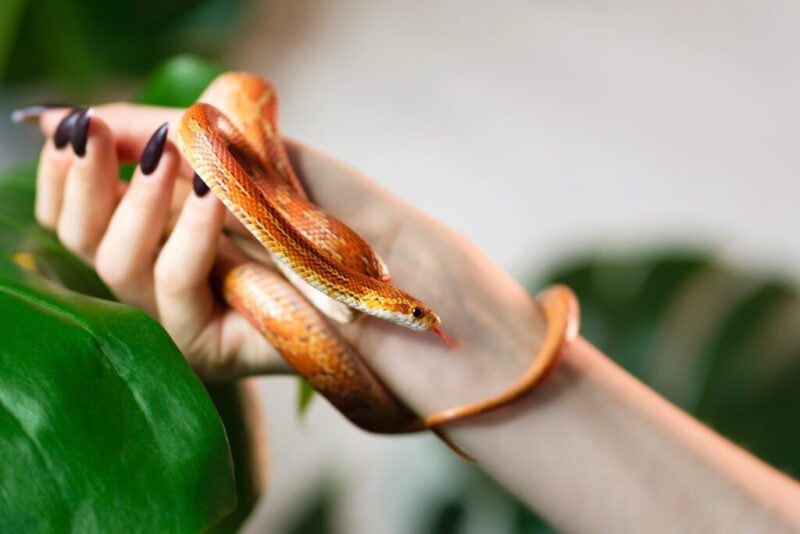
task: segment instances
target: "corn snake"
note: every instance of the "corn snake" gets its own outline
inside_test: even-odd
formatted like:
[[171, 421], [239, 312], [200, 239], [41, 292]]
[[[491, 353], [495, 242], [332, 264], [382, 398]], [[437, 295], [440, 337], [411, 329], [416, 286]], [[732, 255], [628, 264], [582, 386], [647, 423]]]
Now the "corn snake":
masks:
[[418, 331], [434, 330], [441, 335], [439, 316], [425, 304], [392, 285], [387, 266], [358, 234], [311, 202], [291, 165], [277, 128], [277, 99], [274, 89], [263, 79], [244, 73], [225, 73], [215, 80], [197, 103], [187, 110], [178, 127], [178, 146], [190, 165], [245, 227], [269, 251], [278, 268], [306, 298], [301, 297], [280, 275], [256, 262], [222, 261], [222, 291], [227, 302], [247, 318], [301, 376], [356, 425], [371, 432], [392, 433], [431, 429], [448, 442], [438, 429], [441, 425], [485, 413], [515, 400], [533, 387], [554, 366], [565, 345], [577, 335], [577, 303], [571, 291], [563, 286], [552, 286], [537, 301], [548, 325], [545, 337], [533, 363], [511, 388], [491, 399], [419, 417], [379, 380], [353, 349], [340, 336], [314, 305], [341, 322], [353, 321], [361, 312]]

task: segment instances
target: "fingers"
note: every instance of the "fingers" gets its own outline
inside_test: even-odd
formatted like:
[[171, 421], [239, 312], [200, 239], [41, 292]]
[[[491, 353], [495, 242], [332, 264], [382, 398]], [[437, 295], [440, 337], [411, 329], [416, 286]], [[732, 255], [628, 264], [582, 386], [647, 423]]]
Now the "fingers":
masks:
[[215, 257], [224, 219], [225, 208], [205, 186], [198, 184], [186, 200], [180, 216], [155, 265], [155, 293], [160, 320], [177, 344], [191, 360], [193, 347], [204, 343], [203, 330], [209, 322], [214, 311], [214, 300], [208, 280]]
[[[138, 105], [126, 103], [115, 103], [94, 107], [94, 116], [106, 123], [114, 133], [115, 147], [119, 160], [125, 162], [133, 162], [138, 160], [144, 148], [154, 131], [164, 122], [168, 122], [168, 138], [174, 141], [174, 133], [177, 125], [183, 113], [183, 109]], [[64, 115], [64, 110], [48, 110], [42, 113], [40, 120], [40, 127], [46, 137], [51, 137], [55, 132], [61, 119]], [[188, 165], [181, 170], [190, 175]]]
[[[62, 204], [57, 216], [56, 231], [62, 243], [74, 253], [89, 263], [93, 263], [94, 255], [108, 224], [116, 204], [119, 178], [117, 161], [112, 133], [103, 121], [93, 116], [91, 108], [84, 108], [76, 117], [70, 138], [71, 156], [63, 187]], [[45, 189], [55, 189], [61, 179], [59, 163], [48, 162], [44, 165], [57, 166], [49, 180], [55, 183]], [[58, 195], [51, 191], [49, 195]], [[42, 177], [43, 182], [49, 178]]]
[[178, 220], [160, 254], [155, 264], [155, 294], [159, 319], [194, 369], [205, 380], [230, 379], [253, 374], [282, 373], [289, 371], [287, 364], [249, 322], [237, 312], [217, 306], [209, 281], [212, 269], [218, 259], [218, 250], [222, 246], [229, 261], [244, 261], [247, 257], [229, 242], [223, 241], [222, 234], [226, 210], [200, 179], [195, 177], [193, 191], [186, 200]]
[[51, 139], [48, 139], [42, 149], [37, 172], [36, 184], [35, 215], [38, 222], [44, 227], [52, 230], [56, 228], [62, 205], [64, 185], [72, 156], [70, 149], [57, 148]]
[[[287, 150], [292, 162], [315, 201], [333, 214], [359, 229], [370, 230], [370, 221], [381, 220], [384, 224], [397, 223], [408, 214], [409, 207], [354, 170], [331, 158], [311, 148], [291, 140], [286, 140]], [[114, 133], [114, 139], [117, 156], [121, 162], [136, 161], [148, 140], [157, 127], [165, 121], [169, 123], [169, 139], [173, 141], [177, 125], [183, 113], [183, 109], [136, 105], [124, 102], [94, 107], [94, 117], [106, 124]], [[52, 137], [65, 113], [63, 109], [44, 110], [40, 119], [40, 126], [46, 137]], [[187, 176], [193, 174], [190, 166], [182, 159], [180, 172]]]
[[177, 149], [166, 140], [168, 126], [165, 122], [152, 136], [143, 151], [139, 166], [133, 176], [130, 186], [115, 211], [97, 251], [95, 265], [98, 274], [120, 300], [140, 308], [157, 318], [157, 309], [154, 290], [153, 271], [156, 258], [168, 219], [173, 189], [180, 159]]
[[[35, 215], [38, 222], [44, 227], [55, 230], [61, 210], [64, 186], [73, 155], [69, 143], [77, 117], [81, 113], [81, 108], [75, 108], [71, 110], [61, 110], [52, 114], [59, 119], [58, 125], [51, 137], [47, 139], [41, 152], [37, 175], [37, 183], [35, 205]], [[29, 109], [40, 107], [36, 106]]]
[[[37, 217], [45, 225], [55, 229], [65, 246], [94, 266], [98, 274], [120, 301], [139, 307], [160, 320], [196, 370], [207, 378], [269, 372], [286, 372], [287, 366], [261, 335], [239, 314], [217, 305], [208, 279], [217, 255], [217, 247], [227, 211], [202, 182], [197, 182], [185, 202], [167, 242], [162, 246], [166, 228], [170, 223], [176, 180], [182, 159], [175, 145], [168, 141], [169, 124], [163, 124], [156, 133], [143, 131], [151, 125], [151, 118], [139, 119], [131, 106], [126, 112], [130, 121], [115, 115], [119, 110], [73, 112], [65, 122], [66, 110], [47, 112], [40, 124], [49, 137], [43, 149], [38, 178]], [[141, 153], [140, 163], [127, 189], [119, 179], [117, 169], [119, 157], [138, 159]], [[105, 119], [123, 124], [112, 127]], [[154, 116], [163, 121], [164, 113]]]

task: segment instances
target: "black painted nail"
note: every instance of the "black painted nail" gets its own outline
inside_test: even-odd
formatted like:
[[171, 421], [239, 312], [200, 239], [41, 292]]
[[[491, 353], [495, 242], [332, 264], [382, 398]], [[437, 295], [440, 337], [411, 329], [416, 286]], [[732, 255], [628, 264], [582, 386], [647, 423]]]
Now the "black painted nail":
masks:
[[194, 192], [197, 197], [202, 197], [206, 195], [210, 190], [208, 186], [196, 172], [193, 178], [193, 188]]
[[10, 116], [10, 120], [15, 123], [30, 122], [35, 122], [46, 111], [50, 109], [67, 108], [73, 107], [72, 105], [64, 103], [48, 102], [24, 107], [13, 111]]
[[65, 147], [68, 143], [72, 135], [74, 128], [76, 118], [83, 108], [75, 108], [64, 117], [58, 125], [55, 131], [53, 139], [55, 147], [58, 149]]
[[156, 168], [162, 156], [168, 131], [169, 123], [165, 123], [160, 126], [150, 138], [143, 151], [140, 158], [140, 169], [144, 175], [150, 175]]
[[88, 139], [89, 128], [92, 115], [92, 108], [82, 108], [82, 109], [75, 119], [75, 123], [70, 141], [74, 152], [78, 157], [83, 157], [86, 152], [86, 147]]

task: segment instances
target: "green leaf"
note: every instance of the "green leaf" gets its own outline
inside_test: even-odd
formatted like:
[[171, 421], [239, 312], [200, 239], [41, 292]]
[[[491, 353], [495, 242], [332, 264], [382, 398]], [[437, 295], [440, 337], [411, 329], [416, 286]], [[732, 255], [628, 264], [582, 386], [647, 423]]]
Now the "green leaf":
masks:
[[196, 101], [203, 91], [213, 79], [225, 70], [215, 64], [190, 55], [181, 55], [168, 60], [157, 67], [140, 93], [137, 102], [147, 104], [175, 107], [187, 107]]
[[298, 413], [301, 417], [306, 413], [315, 394], [315, 391], [311, 385], [304, 379], [300, 377], [297, 382], [298, 386], [298, 402], [297, 407]]
[[105, 297], [110, 294], [93, 272], [65, 251], [53, 236], [36, 226], [31, 213], [34, 177], [30, 166], [0, 178], [0, 315], [4, 324], [0, 345], [0, 461], [0, 531], [61, 531], [65, 528], [82, 532], [146, 530], [153, 531], [196, 531], [215, 524], [236, 505], [228, 446], [222, 424], [203, 387], [164, 330], [148, 315], [126, 306], [76, 293], [74, 289]]

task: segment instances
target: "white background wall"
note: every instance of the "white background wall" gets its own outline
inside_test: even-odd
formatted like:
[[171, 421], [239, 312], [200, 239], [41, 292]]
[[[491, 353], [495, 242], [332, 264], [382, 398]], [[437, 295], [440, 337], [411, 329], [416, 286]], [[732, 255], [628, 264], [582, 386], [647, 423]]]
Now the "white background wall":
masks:
[[[800, 4], [790, 0], [625, 2], [525, 1], [486, 2], [462, 1], [272, 0], [258, 7], [227, 65], [257, 72], [273, 80], [282, 97], [281, 119], [284, 132], [348, 161], [389, 189], [463, 232], [520, 279], [527, 279], [572, 251], [590, 248], [606, 250], [677, 241], [708, 245], [734, 262], [784, 271], [800, 279], [797, 203], [800, 198]], [[420, 497], [447, 485], [448, 454], [429, 438], [384, 439], [360, 434], [319, 401], [303, 425], [294, 418], [294, 382], [270, 379], [263, 382], [270, 435], [271, 474], [268, 495], [251, 525], [253, 531], [277, 528], [323, 476], [343, 479], [340, 519], [345, 532], [412, 532]]]

